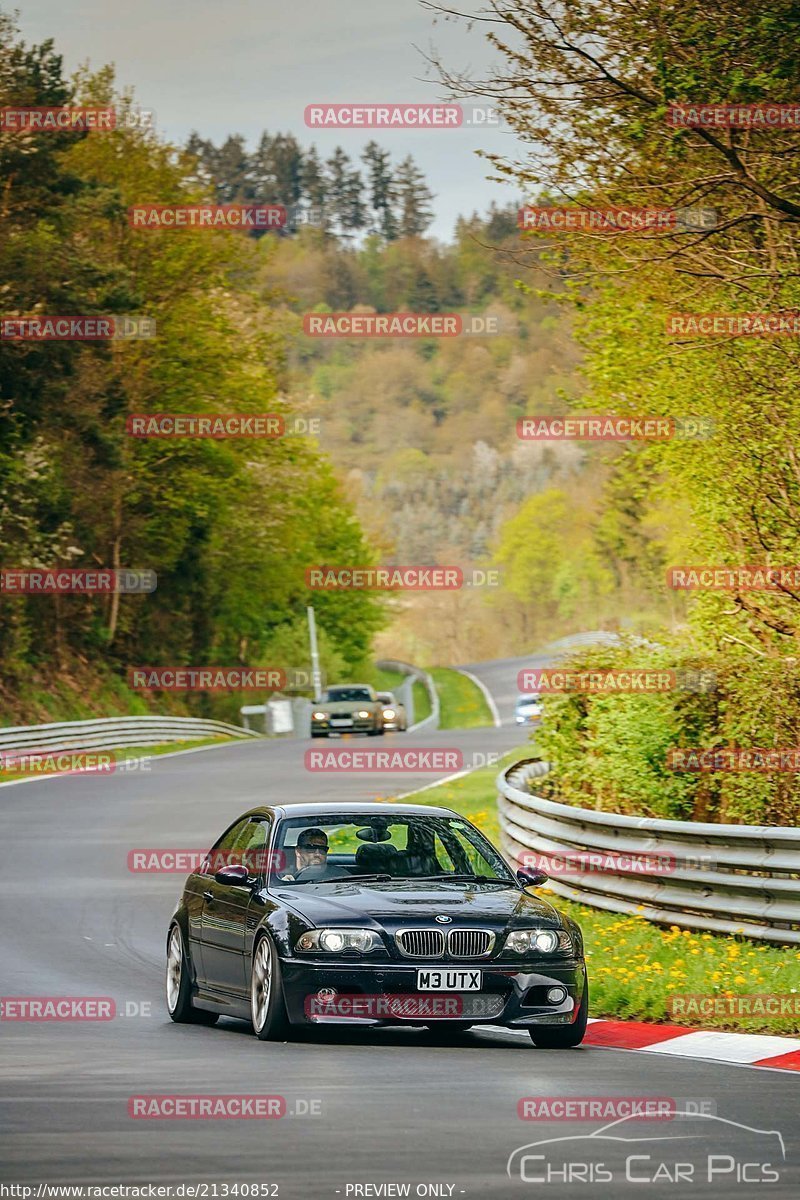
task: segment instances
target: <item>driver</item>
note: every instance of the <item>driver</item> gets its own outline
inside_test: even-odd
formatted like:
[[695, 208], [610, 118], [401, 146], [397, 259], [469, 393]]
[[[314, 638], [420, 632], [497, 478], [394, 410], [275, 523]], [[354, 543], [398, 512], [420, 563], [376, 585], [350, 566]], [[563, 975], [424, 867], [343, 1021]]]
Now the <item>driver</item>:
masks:
[[335, 868], [329, 868], [327, 858], [329, 846], [326, 833], [320, 828], [313, 827], [300, 832], [295, 848], [295, 859], [296, 865], [293, 873], [286, 872], [279, 875], [279, 879], [285, 882], [297, 880], [308, 871], [307, 878], [322, 879], [341, 876]]
[[310, 828], [301, 831], [296, 844], [296, 869], [298, 873], [305, 868], [313, 866], [323, 868], [327, 867], [328, 839], [326, 834], [321, 828]]

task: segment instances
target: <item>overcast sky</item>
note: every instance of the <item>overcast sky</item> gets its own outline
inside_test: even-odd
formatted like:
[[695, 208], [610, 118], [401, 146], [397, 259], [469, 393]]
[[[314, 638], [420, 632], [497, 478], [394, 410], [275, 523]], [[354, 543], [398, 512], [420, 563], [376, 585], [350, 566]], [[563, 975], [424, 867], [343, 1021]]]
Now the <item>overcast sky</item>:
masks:
[[372, 136], [391, 151], [395, 162], [413, 153], [435, 195], [436, 222], [430, 232], [449, 238], [457, 215], [487, 208], [490, 202], [517, 203], [514, 188], [487, 181], [488, 165], [473, 152], [478, 148], [513, 154], [515, 138], [501, 129], [405, 130], [309, 130], [304, 123], [305, 105], [316, 102], [434, 101], [447, 98], [423, 56], [433, 44], [451, 69], [469, 69], [481, 75], [495, 58], [480, 26], [470, 31], [461, 23], [438, 21], [414, 0], [161, 0], [70, 0], [19, 0], [21, 33], [28, 42], [53, 37], [68, 72], [87, 59], [93, 68], [114, 62], [119, 84], [134, 87], [140, 107], [154, 110], [158, 131], [171, 141], [183, 142], [193, 128], [217, 142], [230, 133], [242, 133], [252, 148], [263, 130], [293, 132], [304, 147], [314, 142], [325, 158], [338, 143], [356, 160]]

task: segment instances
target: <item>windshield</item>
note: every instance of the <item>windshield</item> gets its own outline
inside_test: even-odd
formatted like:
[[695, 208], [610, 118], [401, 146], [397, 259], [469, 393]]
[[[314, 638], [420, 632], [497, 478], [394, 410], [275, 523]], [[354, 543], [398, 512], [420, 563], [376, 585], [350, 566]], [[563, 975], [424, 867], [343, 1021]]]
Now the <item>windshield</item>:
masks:
[[515, 882], [513, 874], [500, 855], [481, 833], [461, 817], [382, 814], [333, 814], [299, 818], [284, 818], [277, 827], [272, 861], [281, 865], [273, 874], [273, 879], [285, 883], [324, 882], [364, 876], [384, 876], [389, 879], [430, 879], [490, 882], [507, 884]]
[[347, 701], [363, 701], [370, 702], [372, 698], [369, 688], [364, 687], [335, 687], [327, 689], [326, 698], [329, 702]]
[[540, 703], [540, 696], [537, 694], [526, 696], [520, 696], [516, 703], [517, 708], [524, 707]]

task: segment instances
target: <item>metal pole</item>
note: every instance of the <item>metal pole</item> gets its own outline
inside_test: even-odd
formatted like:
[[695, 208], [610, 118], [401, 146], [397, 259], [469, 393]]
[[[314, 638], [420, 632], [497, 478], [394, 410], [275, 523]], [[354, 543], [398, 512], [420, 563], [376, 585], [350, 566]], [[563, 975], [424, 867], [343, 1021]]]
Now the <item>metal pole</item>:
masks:
[[315, 619], [315, 615], [313, 606], [307, 606], [307, 610], [312, 670], [312, 681], [315, 703], [321, 699], [321, 676], [320, 672]]

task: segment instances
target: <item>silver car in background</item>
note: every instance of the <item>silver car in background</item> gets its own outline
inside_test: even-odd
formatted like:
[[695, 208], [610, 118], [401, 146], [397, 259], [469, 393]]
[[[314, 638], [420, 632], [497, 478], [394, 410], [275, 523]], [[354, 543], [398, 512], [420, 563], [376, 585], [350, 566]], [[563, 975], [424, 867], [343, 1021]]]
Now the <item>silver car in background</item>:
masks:
[[543, 710], [540, 694], [535, 694], [520, 695], [515, 704], [515, 724], [520, 725], [526, 725], [533, 724], [541, 718]]
[[407, 731], [407, 715], [405, 706], [397, 701], [393, 693], [386, 691], [377, 692], [378, 700], [383, 704], [383, 714], [384, 728], [388, 730]]

